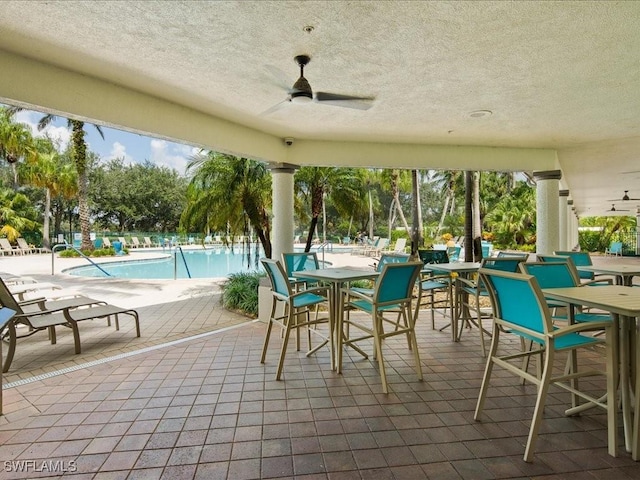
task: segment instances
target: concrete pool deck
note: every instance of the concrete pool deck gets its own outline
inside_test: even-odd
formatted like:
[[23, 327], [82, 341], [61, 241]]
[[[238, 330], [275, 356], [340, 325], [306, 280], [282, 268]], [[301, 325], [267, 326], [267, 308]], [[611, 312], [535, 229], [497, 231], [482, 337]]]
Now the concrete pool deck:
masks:
[[[142, 349], [153, 347], [252, 321], [253, 319], [224, 309], [220, 303], [221, 285], [225, 278], [212, 279], [144, 280], [73, 276], [63, 272], [67, 268], [88, 264], [85, 259], [55, 257], [52, 276], [52, 254], [32, 254], [0, 257], [0, 272], [29, 277], [38, 282], [52, 283], [90, 297], [106, 301], [117, 306], [136, 309], [140, 315], [141, 337], [136, 337], [133, 323], [126, 315], [122, 319], [119, 332], [112, 327], [106, 327], [102, 321], [87, 321], [82, 323], [80, 330], [82, 353], [78, 355], [74, 354], [72, 333], [60, 328], [56, 345], [50, 345], [44, 332], [39, 332], [32, 336], [19, 339], [15, 357], [9, 372], [4, 374], [3, 383], [7, 384], [92, 362]], [[371, 258], [345, 253], [325, 253], [325, 260], [335, 265], [369, 266], [375, 261]], [[168, 254], [161, 249], [152, 252], [147, 248], [144, 252], [131, 251], [125, 260], [139, 260]], [[96, 262], [123, 261], [122, 257], [102, 258]]]

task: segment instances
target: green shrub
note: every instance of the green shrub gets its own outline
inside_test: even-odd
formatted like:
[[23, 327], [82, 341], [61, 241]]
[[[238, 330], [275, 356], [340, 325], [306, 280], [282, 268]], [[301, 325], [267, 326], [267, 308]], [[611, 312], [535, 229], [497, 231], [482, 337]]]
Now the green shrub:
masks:
[[223, 283], [221, 303], [227, 309], [239, 311], [247, 315], [255, 318], [258, 314], [258, 287], [260, 282], [260, 278], [265, 274], [253, 273], [237, 273], [229, 275], [228, 281]]
[[[116, 256], [114, 248], [100, 248], [102, 249], [86, 250], [81, 250], [83, 254], [89, 257], [99, 257]], [[62, 258], [72, 258], [80, 256], [76, 250], [72, 249], [67, 249], [60, 252], [59, 255]], [[128, 250], [124, 249], [125, 254], [128, 254]]]

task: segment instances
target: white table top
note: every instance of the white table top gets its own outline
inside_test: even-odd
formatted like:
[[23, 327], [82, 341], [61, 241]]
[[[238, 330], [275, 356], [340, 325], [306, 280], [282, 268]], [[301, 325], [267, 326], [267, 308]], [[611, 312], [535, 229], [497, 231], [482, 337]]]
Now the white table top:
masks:
[[630, 317], [636, 317], [640, 316], [640, 288], [616, 285], [604, 285], [602, 286], [593, 286], [558, 288], [548, 288], [542, 290], [546, 298], [557, 300], [569, 303], [597, 308], [614, 313]]
[[374, 278], [380, 273], [370, 269], [355, 267], [334, 267], [329, 268], [312, 270], [304, 270], [292, 273], [292, 276], [303, 278], [312, 278], [325, 281], [336, 282], [346, 282], [364, 279]]
[[612, 265], [590, 266], [581, 266], [577, 267], [578, 270], [587, 272], [607, 274], [627, 276], [630, 275], [640, 275], [640, 264], [610, 264]]
[[481, 263], [477, 262], [450, 262], [452, 263], [432, 264], [424, 264], [423, 270], [433, 271], [434, 270], [440, 271], [459, 272], [471, 272], [479, 270]]

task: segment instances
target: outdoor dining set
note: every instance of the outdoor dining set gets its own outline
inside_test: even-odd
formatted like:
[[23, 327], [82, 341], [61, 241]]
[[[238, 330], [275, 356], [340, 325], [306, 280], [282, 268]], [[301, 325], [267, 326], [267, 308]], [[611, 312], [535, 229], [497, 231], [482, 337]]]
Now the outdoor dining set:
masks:
[[[532, 462], [538, 434], [542, 423], [546, 398], [551, 385], [566, 390], [570, 397], [565, 415], [576, 415], [592, 408], [601, 408], [606, 412], [608, 453], [617, 456], [619, 415], [624, 433], [624, 446], [634, 460], [640, 459], [640, 412], [640, 382], [635, 381], [640, 365], [640, 355], [636, 354], [636, 318], [640, 316], [640, 288], [634, 287], [632, 279], [640, 274], [640, 265], [621, 263], [594, 266], [587, 252], [558, 251], [551, 255], [538, 255], [535, 261], [529, 261], [530, 254], [518, 252], [500, 252], [479, 262], [450, 262], [446, 250], [419, 250], [416, 258], [395, 252], [382, 254], [373, 268], [323, 266], [314, 253], [284, 253], [281, 260], [261, 259], [271, 282], [273, 299], [260, 362], [266, 363], [268, 350], [280, 340], [276, 380], [286, 378], [286, 355], [291, 353], [293, 341], [297, 352], [307, 342], [306, 355], [311, 355], [325, 347], [329, 348], [331, 369], [339, 374], [344, 372], [344, 354], [348, 349], [350, 358], [373, 359], [380, 378], [382, 393], [388, 394], [393, 383], [389, 379], [389, 362], [385, 361], [385, 345], [391, 337], [406, 338], [407, 363], [421, 382], [423, 377], [416, 326], [422, 312], [430, 311], [431, 330], [436, 330], [436, 312], [449, 322], [438, 330], [450, 329], [452, 342], [460, 342], [469, 332], [478, 331], [479, 354], [486, 358], [485, 372], [478, 395], [474, 419], [483, 422], [483, 412], [495, 367], [500, 367], [520, 377], [522, 383], [535, 385], [537, 394], [524, 455], [524, 461]], [[580, 352], [590, 353], [589, 362], [581, 361]], [[599, 360], [594, 367], [593, 352]]]

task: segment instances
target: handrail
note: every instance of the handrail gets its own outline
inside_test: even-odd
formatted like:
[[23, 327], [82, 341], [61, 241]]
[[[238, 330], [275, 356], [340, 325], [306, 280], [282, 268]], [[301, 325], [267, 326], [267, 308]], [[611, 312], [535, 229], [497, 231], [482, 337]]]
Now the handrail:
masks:
[[177, 279], [177, 252], [180, 251], [180, 254], [182, 258], [188, 277], [188, 278], [192, 278], [188, 267], [187, 262], [182, 249], [181, 246], [177, 245], [173, 248], [175, 248], [174, 253], [174, 280]]
[[86, 259], [90, 263], [101, 271], [107, 276], [112, 276], [98, 264], [92, 260], [81, 251], [77, 248], [65, 242], [66, 243], [55, 245], [51, 248], [52, 258], [52, 269], [51, 274], [54, 275], [55, 271], [54, 267], [55, 253], [57, 250], [68, 249], [72, 249], [76, 251], [81, 257]]
[[321, 260], [324, 264], [324, 260], [325, 250], [326, 250], [328, 246], [332, 252], [333, 248], [333, 245], [331, 241], [326, 241], [322, 243], [314, 246], [312, 247], [316, 247], [318, 251], [322, 250], [322, 256]]

